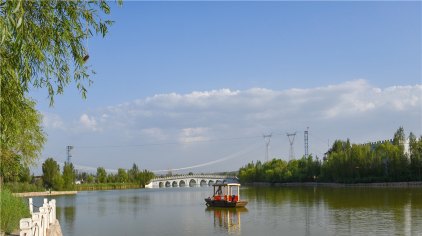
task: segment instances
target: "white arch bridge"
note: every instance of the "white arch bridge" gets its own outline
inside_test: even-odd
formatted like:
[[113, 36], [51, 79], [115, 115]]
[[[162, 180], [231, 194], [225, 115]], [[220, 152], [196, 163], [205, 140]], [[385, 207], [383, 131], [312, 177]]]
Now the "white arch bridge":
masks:
[[209, 186], [215, 183], [221, 183], [225, 180], [230, 179], [238, 179], [234, 176], [216, 175], [181, 175], [177, 176], [172, 176], [168, 177], [156, 178], [152, 179], [149, 184], [144, 187], [149, 188], [156, 188], [177, 187], [182, 187], [205, 186]]

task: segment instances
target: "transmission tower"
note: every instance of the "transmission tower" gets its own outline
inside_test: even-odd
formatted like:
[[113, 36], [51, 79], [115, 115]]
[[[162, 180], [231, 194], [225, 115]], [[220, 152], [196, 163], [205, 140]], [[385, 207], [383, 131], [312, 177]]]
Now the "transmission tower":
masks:
[[70, 162], [72, 156], [71, 153], [71, 150], [75, 147], [71, 146], [67, 146], [67, 163], [71, 163]]
[[304, 137], [305, 153], [305, 158], [307, 158], [309, 154], [308, 149], [309, 151], [308, 146], [309, 148], [308, 143], [308, 134], [309, 128], [308, 126], [306, 131], [304, 131]]
[[269, 145], [271, 140], [272, 134], [267, 134], [269, 135], [263, 135], [264, 141], [266, 145], [265, 159], [267, 163], [268, 161], [269, 149]]
[[289, 140], [290, 145], [289, 154], [289, 160], [293, 160], [294, 158], [294, 150], [293, 146], [294, 144], [295, 136], [297, 132], [293, 132], [295, 133], [287, 133], [287, 136]]

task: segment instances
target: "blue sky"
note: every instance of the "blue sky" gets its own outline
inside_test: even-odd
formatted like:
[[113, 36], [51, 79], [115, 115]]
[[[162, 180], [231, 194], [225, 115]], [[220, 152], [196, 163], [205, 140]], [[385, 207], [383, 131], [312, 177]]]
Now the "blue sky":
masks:
[[[64, 160], [65, 145], [75, 145], [74, 162], [79, 165], [129, 168], [134, 162], [147, 169], [173, 169], [221, 160], [220, 164], [211, 164], [188, 170], [193, 172], [227, 170], [234, 170], [252, 160], [262, 159], [264, 151], [263, 133], [274, 132], [270, 155], [286, 159], [288, 154], [287, 132], [298, 131], [295, 151], [297, 156], [303, 155], [303, 131], [309, 125], [311, 134], [310, 153], [321, 156], [330, 140], [350, 138], [356, 142], [389, 138], [399, 126], [420, 135], [421, 129], [421, 2], [125, 2], [121, 8], [112, 3], [112, 17], [115, 22], [106, 38], [97, 37], [89, 40], [90, 63], [97, 74], [92, 76], [94, 83], [88, 90], [88, 100], [82, 100], [74, 87], [68, 87], [63, 95], [56, 97], [55, 108], [48, 107], [45, 90], [33, 91], [30, 95], [38, 101], [38, 107], [45, 117], [44, 123], [49, 139], [42, 158], [52, 156]], [[245, 150], [253, 146], [258, 146], [253, 150]]]

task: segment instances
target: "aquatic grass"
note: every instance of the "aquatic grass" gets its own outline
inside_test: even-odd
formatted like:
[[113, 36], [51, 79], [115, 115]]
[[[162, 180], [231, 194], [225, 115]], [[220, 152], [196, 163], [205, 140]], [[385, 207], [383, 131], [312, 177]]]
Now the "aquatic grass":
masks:
[[16, 197], [12, 195], [11, 191], [2, 187], [0, 190], [0, 230], [3, 232], [10, 233], [14, 230], [18, 229], [19, 225], [20, 218], [25, 218], [30, 216], [29, 208], [22, 198]]

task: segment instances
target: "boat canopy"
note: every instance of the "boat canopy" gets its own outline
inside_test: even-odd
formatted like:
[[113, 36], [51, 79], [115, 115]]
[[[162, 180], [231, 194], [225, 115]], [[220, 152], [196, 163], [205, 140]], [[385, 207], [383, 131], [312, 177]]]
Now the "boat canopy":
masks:
[[216, 183], [211, 186], [240, 186], [240, 184], [238, 183]]

